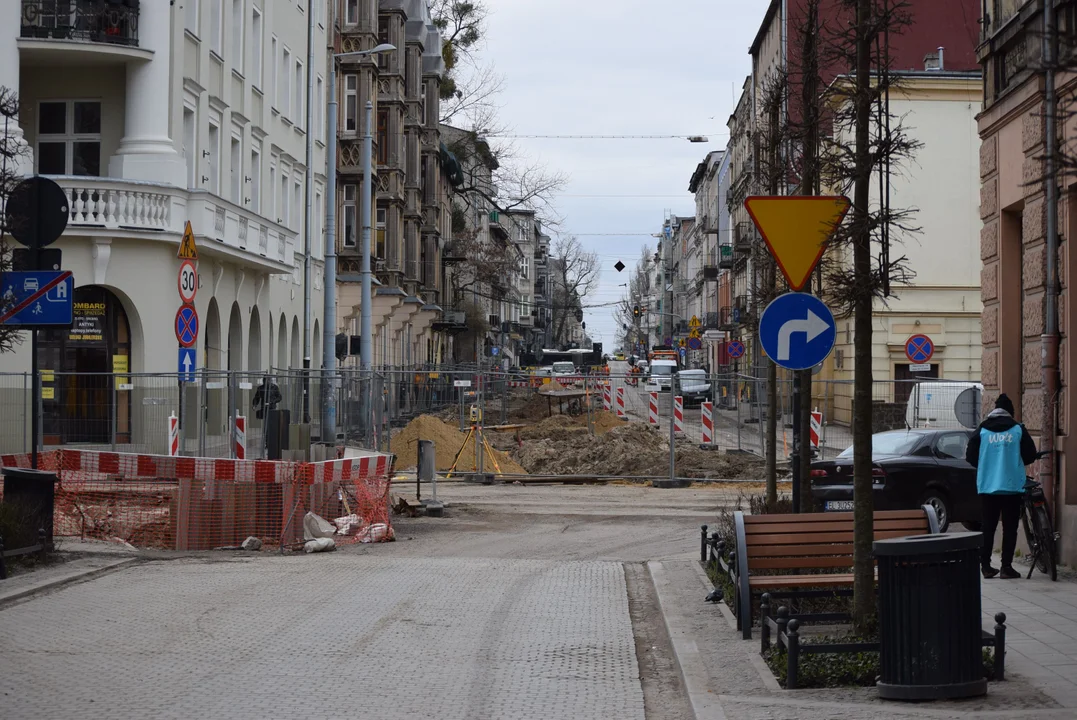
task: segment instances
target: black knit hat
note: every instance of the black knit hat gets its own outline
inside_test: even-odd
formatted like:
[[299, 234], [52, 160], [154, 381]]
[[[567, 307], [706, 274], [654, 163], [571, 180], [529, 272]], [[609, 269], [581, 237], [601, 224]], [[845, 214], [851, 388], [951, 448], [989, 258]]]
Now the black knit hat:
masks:
[[1004, 410], [1012, 416], [1015, 415], [1015, 411], [1014, 404], [1006, 394], [1002, 393], [997, 397], [995, 404], [995, 408]]

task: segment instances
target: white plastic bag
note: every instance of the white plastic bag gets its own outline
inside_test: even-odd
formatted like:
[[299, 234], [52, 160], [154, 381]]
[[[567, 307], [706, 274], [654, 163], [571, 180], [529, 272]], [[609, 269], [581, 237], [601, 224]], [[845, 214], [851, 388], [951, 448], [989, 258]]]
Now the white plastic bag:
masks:
[[335, 549], [336, 545], [334, 540], [331, 538], [324, 537], [311, 540], [305, 543], [304, 548], [306, 553], [322, 552]]
[[337, 534], [342, 535], [354, 535], [361, 529], [363, 522], [356, 513], [345, 516], [334, 519], [333, 522], [337, 528]]
[[335, 534], [336, 528], [330, 523], [318, 515], [308, 511], [303, 518], [304, 540], [312, 540], [318, 538], [325, 538], [330, 537]]
[[363, 529], [359, 534], [359, 541], [362, 543], [370, 543], [386, 541], [390, 541], [394, 539], [394, 534], [392, 528], [383, 523], [375, 523]]

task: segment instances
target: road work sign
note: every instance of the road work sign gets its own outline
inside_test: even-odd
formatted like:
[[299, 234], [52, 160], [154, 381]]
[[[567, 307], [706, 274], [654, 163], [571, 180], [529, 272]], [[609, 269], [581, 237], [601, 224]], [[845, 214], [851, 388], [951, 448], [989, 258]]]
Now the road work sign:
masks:
[[192, 226], [189, 220], [185, 223], [185, 229], [177, 255], [177, 258], [185, 260], [194, 260], [198, 259], [198, 253]]
[[814, 296], [803, 293], [787, 293], [778, 297], [767, 306], [760, 319], [759, 331], [760, 341], [765, 353], [779, 366], [793, 370], [808, 369], [822, 362], [830, 354], [836, 339], [836, 325], [832, 314], [823, 302]]
[[745, 199], [745, 206], [791, 289], [798, 292], [808, 284], [812, 272], [823, 254], [827, 242], [848, 211], [851, 202], [845, 196], [752, 196]]

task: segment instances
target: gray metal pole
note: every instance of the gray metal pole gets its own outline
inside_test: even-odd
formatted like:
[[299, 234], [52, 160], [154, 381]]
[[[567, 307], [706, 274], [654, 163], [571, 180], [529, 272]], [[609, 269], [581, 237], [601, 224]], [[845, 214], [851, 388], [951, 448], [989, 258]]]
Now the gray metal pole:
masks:
[[670, 383], [670, 402], [669, 406], [670, 410], [669, 421], [669, 478], [672, 483], [676, 476], [675, 469], [675, 424], [674, 420], [675, 410], [675, 399], [674, 401], [676, 376], [675, 372], [671, 374]]
[[336, 274], [337, 269], [336, 242], [337, 170], [336, 166], [338, 121], [337, 82], [337, 58], [332, 58], [329, 79], [327, 176], [326, 205], [325, 259], [324, 276], [322, 400], [322, 442], [335, 442], [336, 432], [336, 405], [333, 383], [336, 371]]
[[310, 381], [312, 330], [312, 263], [311, 259], [313, 224], [313, 144], [314, 140], [313, 113], [315, 103], [313, 77], [315, 58], [314, 40], [315, 36], [314, 0], [307, 0], [307, 47], [306, 112], [305, 122], [306, 132], [305, 163], [306, 168], [304, 228], [304, 301], [303, 336], [303, 422], [310, 422]]
[[361, 167], [362, 174], [361, 207], [361, 232], [362, 254], [361, 277], [362, 281], [361, 294], [360, 359], [361, 369], [369, 371], [372, 367], [371, 248], [371, 222], [372, 124], [373, 104], [369, 99], [365, 104], [362, 140]]

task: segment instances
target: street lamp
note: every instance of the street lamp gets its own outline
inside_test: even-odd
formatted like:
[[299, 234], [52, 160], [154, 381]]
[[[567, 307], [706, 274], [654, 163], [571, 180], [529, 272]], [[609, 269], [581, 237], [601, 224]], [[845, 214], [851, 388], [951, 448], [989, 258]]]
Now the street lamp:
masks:
[[[336, 435], [336, 405], [332, 380], [336, 370], [335, 341], [336, 327], [336, 230], [337, 182], [336, 178], [338, 114], [337, 87], [337, 65], [341, 58], [367, 56], [396, 50], [395, 46], [383, 43], [369, 50], [334, 54], [332, 58], [329, 81], [327, 174], [328, 198], [326, 213], [326, 237], [323, 327], [322, 442], [334, 442]], [[372, 368], [371, 357], [371, 219], [372, 130], [371, 119], [373, 104], [368, 98], [364, 108], [361, 162], [362, 175], [361, 198], [361, 235], [362, 239], [360, 361], [361, 370], [368, 371]], [[363, 419], [365, 423], [368, 416], [367, 392], [362, 394]]]

